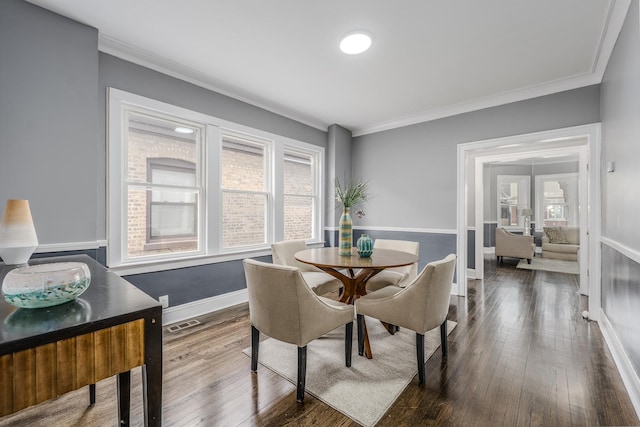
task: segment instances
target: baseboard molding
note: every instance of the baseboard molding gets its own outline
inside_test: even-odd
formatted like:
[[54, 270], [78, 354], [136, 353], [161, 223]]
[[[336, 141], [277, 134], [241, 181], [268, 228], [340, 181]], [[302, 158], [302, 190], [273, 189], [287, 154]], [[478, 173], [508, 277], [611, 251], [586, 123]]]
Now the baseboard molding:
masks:
[[248, 301], [248, 292], [246, 288], [238, 291], [228, 293], [172, 307], [167, 308], [163, 310], [163, 326], [182, 321], [240, 304]]
[[467, 271], [467, 278], [470, 279], [476, 279], [476, 271], [477, 270], [468, 268]]
[[484, 247], [483, 249], [483, 253], [486, 254], [495, 254], [495, 247]]
[[626, 389], [637, 415], [640, 419], [640, 380], [623, 347], [616, 335], [614, 330], [605, 313], [601, 309], [600, 314], [600, 318], [598, 322], [601, 331], [612, 355], [617, 368], [621, 376]]

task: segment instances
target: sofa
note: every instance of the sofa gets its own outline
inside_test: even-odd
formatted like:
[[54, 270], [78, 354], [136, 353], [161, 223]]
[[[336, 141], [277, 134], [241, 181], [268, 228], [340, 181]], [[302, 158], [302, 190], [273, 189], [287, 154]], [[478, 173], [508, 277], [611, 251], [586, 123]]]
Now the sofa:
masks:
[[497, 262], [501, 263], [503, 256], [522, 259], [527, 259], [528, 264], [531, 264], [531, 260], [534, 256], [535, 245], [533, 236], [527, 236], [511, 233], [503, 228], [496, 228], [495, 254]]
[[577, 261], [578, 259], [580, 240], [580, 231], [579, 227], [558, 226], [554, 227], [544, 227], [544, 233], [542, 237], [542, 257], [545, 258], [562, 260]]

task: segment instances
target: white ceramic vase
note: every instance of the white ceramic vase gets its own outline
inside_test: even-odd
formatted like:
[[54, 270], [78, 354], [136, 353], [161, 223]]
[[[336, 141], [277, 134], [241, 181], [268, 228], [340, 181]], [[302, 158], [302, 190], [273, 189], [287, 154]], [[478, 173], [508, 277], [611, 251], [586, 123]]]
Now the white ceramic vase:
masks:
[[2, 220], [0, 223], [0, 256], [5, 264], [12, 265], [26, 264], [33, 253], [38, 246], [38, 242], [36, 233], [32, 218], [28, 200], [17, 200], [11, 199], [7, 201]]

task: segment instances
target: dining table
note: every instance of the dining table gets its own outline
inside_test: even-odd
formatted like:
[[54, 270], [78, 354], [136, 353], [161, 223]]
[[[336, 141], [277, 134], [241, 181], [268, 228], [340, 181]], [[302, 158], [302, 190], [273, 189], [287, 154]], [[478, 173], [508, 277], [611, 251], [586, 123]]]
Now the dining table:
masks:
[[[343, 285], [343, 291], [340, 297], [340, 302], [351, 304], [358, 298], [367, 294], [366, 289], [367, 281], [385, 269], [407, 266], [417, 262], [419, 258], [414, 254], [397, 250], [383, 249], [375, 249], [371, 255], [367, 257], [358, 256], [356, 248], [352, 248], [352, 255], [339, 255], [339, 247], [325, 247], [321, 248], [312, 248], [295, 253], [295, 258], [300, 262], [314, 266], [341, 281]], [[368, 359], [373, 358], [365, 323], [364, 329], [357, 332], [364, 335], [364, 354]], [[394, 326], [384, 324], [389, 332], [393, 332]]]

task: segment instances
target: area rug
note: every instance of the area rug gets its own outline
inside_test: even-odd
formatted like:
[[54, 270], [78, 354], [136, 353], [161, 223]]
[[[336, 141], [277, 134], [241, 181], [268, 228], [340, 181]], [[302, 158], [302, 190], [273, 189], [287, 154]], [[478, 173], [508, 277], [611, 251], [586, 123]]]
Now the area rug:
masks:
[[571, 261], [551, 259], [538, 257], [534, 257], [529, 265], [526, 260], [520, 260], [516, 268], [531, 270], [540, 270], [554, 272], [573, 274], [579, 274], [579, 264], [575, 261]]
[[[417, 373], [415, 342], [415, 333], [402, 327], [395, 335], [390, 335], [376, 319], [366, 318], [373, 358], [369, 359], [358, 355], [355, 326], [354, 331], [352, 366], [348, 369], [344, 363], [344, 328], [340, 328], [310, 343], [307, 348], [307, 370], [305, 391], [362, 425], [368, 427], [376, 424]], [[259, 353], [259, 363], [285, 378], [295, 385], [297, 376], [297, 347], [270, 338], [260, 342]], [[425, 334], [425, 361], [433, 355], [440, 345], [440, 327]], [[456, 326], [456, 322], [448, 321], [449, 334]], [[251, 348], [242, 351], [250, 357]], [[428, 370], [425, 375], [430, 376]]]

